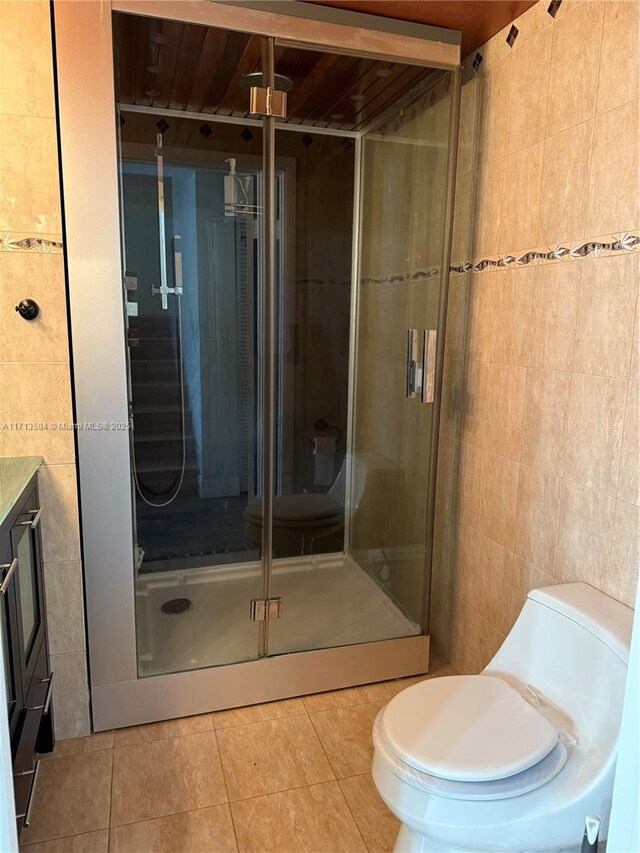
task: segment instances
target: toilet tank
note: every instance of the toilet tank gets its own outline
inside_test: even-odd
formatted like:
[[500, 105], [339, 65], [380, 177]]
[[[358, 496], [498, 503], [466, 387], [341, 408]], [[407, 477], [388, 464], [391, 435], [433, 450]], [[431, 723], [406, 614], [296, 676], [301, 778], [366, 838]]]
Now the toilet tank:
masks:
[[485, 671], [526, 685], [564, 712], [581, 734], [616, 741], [624, 697], [633, 617], [633, 610], [584, 583], [572, 583], [531, 590], [514, 626]]

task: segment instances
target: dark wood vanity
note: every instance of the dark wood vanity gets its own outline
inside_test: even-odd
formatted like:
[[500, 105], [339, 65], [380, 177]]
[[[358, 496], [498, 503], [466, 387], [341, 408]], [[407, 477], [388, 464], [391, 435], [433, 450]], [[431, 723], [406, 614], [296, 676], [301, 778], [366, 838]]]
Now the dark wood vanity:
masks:
[[38, 457], [0, 459], [0, 623], [3, 661], [7, 688], [6, 698], [13, 765], [17, 827], [19, 834], [23, 826], [28, 826], [37, 786], [40, 763], [39, 754], [52, 751], [54, 743], [52, 696], [54, 675], [50, 668], [46, 631], [43, 570], [40, 524], [42, 512], [38, 494], [37, 471], [42, 460]]

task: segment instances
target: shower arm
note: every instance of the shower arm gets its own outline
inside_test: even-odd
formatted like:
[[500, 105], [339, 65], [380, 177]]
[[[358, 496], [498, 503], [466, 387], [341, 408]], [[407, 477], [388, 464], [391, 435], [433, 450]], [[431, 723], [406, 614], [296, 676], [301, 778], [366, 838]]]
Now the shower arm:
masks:
[[156, 141], [157, 186], [159, 239], [160, 251], [160, 287], [151, 286], [151, 296], [161, 295], [161, 306], [163, 310], [168, 310], [168, 294], [181, 296], [183, 292], [182, 285], [182, 254], [179, 250], [181, 237], [176, 234], [173, 239], [173, 246], [175, 281], [175, 287], [171, 288], [167, 286], [166, 241], [165, 208], [164, 177], [163, 138], [162, 133], [158, 133]]

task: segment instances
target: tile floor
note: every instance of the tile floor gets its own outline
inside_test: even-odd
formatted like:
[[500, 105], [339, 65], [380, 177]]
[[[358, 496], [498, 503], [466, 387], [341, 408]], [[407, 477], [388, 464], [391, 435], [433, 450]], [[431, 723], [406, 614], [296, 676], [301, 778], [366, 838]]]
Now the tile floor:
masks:
[[[31, 826], [21, 834], [24, 853], [229, 853], [236, 850], [245, 853], [383, 853], [392, 849], [399, 826], [377, 795], [370, 773], [372, 752], [371, 727], [378, 710], [401, 689], [423, 678], [419, 677], [364, 686], [244, 708], [95, 734], [89, 737], [58, 742], [53, 755], [43, 759]], [[456, 673], [445, 660], [433, 660], [431, 677]]]

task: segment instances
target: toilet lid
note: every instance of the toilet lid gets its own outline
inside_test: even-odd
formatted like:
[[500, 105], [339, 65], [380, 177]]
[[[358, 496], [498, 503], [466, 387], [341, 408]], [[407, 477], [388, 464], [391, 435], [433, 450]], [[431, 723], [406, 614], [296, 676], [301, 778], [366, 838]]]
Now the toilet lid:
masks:
[[511, 686], [497, 677], [480, 675], [443, 677], [426, 680], [404, 690], [391, 700], [385, 709], [381, 724], [385, 740], [391, 749], [410, 766], [436, 777], [453, 781], [476, 782], [504, 779], [532, 767], [548, 755], [558, 743], [559, 731]]

